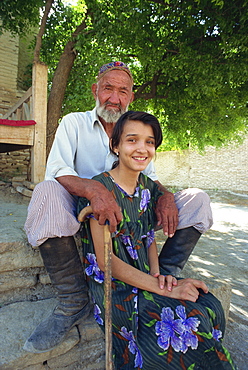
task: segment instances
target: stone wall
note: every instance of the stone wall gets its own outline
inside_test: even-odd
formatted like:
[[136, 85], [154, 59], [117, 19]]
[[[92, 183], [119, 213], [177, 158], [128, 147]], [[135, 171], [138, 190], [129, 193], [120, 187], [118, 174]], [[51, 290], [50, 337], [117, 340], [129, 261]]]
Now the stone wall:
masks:
[[241, 146], [231, 144], [227, 147], [218, 150], [212, 147], [207, 148], [204, 156], [198, 153], [190, 150], [181, 152], [165, 152], [157, 153], [157, 157], [155, 163], [156, 169], [160, 182], [168, 186], [179, 188], [196, 187], [204, 189], [225, 190], [241, 193], [248, 193], [248, 167], [247, 163], [248, 151], [248, 137]]
[[0, 179], [3, 180], [8, 181], [14, 177], [19, 176], [23, 176], [25, 180], [29, 179], [30, 175], [30, 149], [24, 149], [26, 150], [4, 153], [0, 153]]

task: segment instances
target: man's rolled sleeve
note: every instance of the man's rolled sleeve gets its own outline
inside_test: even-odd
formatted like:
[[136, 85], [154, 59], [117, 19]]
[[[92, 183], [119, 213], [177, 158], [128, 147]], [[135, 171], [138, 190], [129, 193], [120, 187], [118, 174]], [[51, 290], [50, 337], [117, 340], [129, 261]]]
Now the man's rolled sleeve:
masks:
[[74, 160], [76, 151], [77, 143], [77, 126], [75, 120], [73, 119], [73, 115], [66, 115], [62, 120], [58, 127], [56, 134], [56, 137], [52, 146], [51, 151], [48, 158], [45, 177], [46, 180], [53, 180], [58, 177], [68, 175], [78, 176], [78, 174], [74, 168]]

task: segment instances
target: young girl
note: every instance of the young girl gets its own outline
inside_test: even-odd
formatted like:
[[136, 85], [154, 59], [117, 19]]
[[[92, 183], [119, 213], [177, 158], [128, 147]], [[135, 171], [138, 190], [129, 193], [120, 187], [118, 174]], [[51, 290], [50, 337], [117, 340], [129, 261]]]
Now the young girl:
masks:
[[[154, 228], [156, 223], [155, 206], [158, 199], [162, 194], [157, 184], [141, 173], [154, 157], [156, 148], [161, 144], [162, 138], [161, 128], [157, 119], [148, 113], [128, 111], [115, 124], [110, 144], [112, 151], [119, 157], [112, 170], [93, 177], [104, 185], [114, 194], [123, 214], [123, 219], [112, 236], [113, 255], [112, 260], [112, 310], [113, 358], [116, 370], [142, 369], [146, 370], [179, 369], [236, 369], [230, 355], [221, 343], [225, 328], [224, 314], [220, 303], [208, 290], [207, 286], [202, 282], [194, 279], [183, 279], [177, 280], [171, 276], [165, 276], [159, 267], [157, 250], [154, 235]], [[82, 226], [82, 233], [85, 273], [88, 278], [88, 283], [94, 302], [94, 317], [104, 331], [104, 248], [103, 227], [92, 217]], [[79, 201], [79, 211], [87, 204], [87, 200], [82, 197]]]

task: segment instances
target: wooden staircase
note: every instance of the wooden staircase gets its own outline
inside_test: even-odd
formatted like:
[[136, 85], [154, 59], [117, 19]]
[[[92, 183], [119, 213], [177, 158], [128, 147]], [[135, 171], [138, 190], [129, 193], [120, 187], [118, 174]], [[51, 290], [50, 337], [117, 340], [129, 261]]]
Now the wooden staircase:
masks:
[[[0, 120], [0, 152], [8, 152], [22, 149], [31, 148], [31, 181], [34, 183], [38, 183], [44, 179], [46, 159], [46, 149], [47, 97], [47, 66], [40, 63], [34, 63], [32, 74], [32, 85], [19, 100]], [[10, 120], [17, 121], [15, 126], [6, 125], [5, 119]], [[26, 125], [27, 121], [33, 121], [33, 124]]]

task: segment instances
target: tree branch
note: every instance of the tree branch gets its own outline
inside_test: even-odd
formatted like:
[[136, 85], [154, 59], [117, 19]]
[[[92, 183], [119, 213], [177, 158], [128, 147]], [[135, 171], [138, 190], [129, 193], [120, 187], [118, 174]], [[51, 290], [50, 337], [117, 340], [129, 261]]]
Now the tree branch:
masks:
[[40, 53], [42, 42], [42, 37], [45, 31], [46, 25], [46, 24], [50, 10], [54, 1], [55, 0], [47, 0], [46, 2], [45, 9], [41, 22], [41, 23], [38, 34], [37, 33], [36, 39], [36, 43], [34, 53], [34, 62], [39, 62], [40, 60]]
[[[159, 70], [158, 74], [155, 74], [152, 81], [149, 81], [140, 86], [135, 94], [135, 100], [139, 98], [145, 99], [146, 100], [151, 99], [155, 97], [157, 92], [157, 88], [158, 80], [160, 75], [160, 71]], [[151, 90], [149, 93], [147, 93], [143, 92], [149, 85]]]
[[85, 19], [86, 21], [87, 17], [90, 13], [90, 12], [88, 9], [87, 12], [86, 12], [84, 20], [82, 21], [80, 25], [78, 25], [74, 32], [72, 34], [72, 38], [74, 39], [86, 28], [86, 24]]

